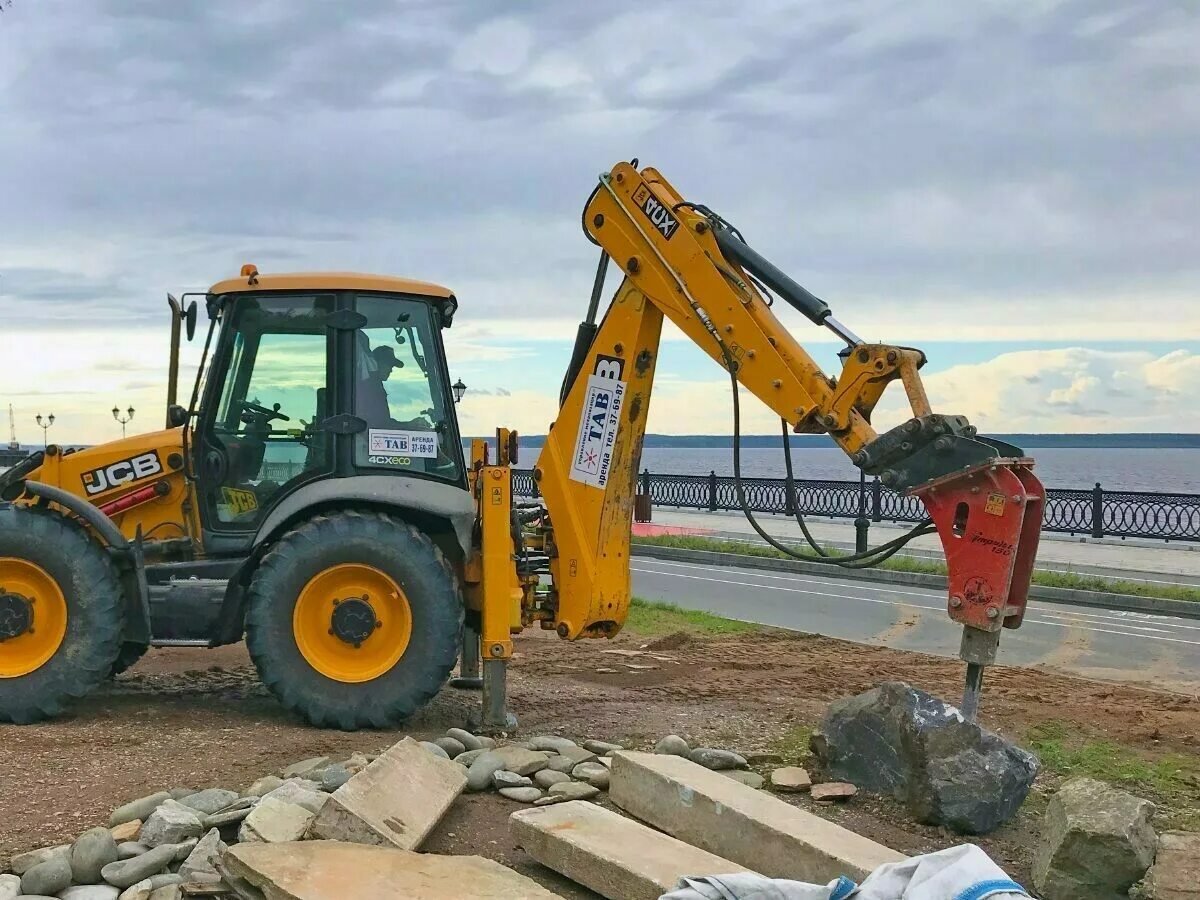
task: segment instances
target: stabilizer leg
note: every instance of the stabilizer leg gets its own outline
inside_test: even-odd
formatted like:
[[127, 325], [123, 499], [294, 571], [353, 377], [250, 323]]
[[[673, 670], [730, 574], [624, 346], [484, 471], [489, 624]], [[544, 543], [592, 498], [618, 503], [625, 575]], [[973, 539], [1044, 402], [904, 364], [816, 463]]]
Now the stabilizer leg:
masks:
[[464, 625], [462, 636], [462, 648], [459, 667], [459, 675], [450, 681], [451, 686], [462, 689], [480, 690], [483, 686], [483, 680], [480, 674], [480, 636], [478, 631], [470, 625]]
[[507, 689], [506, 684], [507, 660], [484, 660], [482, 683], [483, 688], [481, 709], [473, 711], [469, 717], [468, 728], [477, 733], [493, 734], [498, 733], [510, 733], [516, 730], [518, 723], [516, 718], [507, 708]]

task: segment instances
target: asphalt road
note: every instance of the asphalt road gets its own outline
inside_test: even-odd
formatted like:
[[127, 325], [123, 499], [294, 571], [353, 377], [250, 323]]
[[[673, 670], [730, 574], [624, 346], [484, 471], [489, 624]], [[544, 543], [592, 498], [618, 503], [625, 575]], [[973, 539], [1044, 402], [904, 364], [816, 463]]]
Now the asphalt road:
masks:
[[[946, 615], [944, 591], [758, 570], [677, 562], [638, 556], [632, 559], [634, 595], [647, 600], [664, 601], [737, 619], [870, 644], [953, 657], [957, 656], [962, 631]], [[1003, 631], [998, 662], [1007, 665], [1046, 666], [1087, 677], [1146, 684], [1194, 695], [1200, 694], [1200, 620], [1105, 610], [1033, 601], [1020, 629]]]

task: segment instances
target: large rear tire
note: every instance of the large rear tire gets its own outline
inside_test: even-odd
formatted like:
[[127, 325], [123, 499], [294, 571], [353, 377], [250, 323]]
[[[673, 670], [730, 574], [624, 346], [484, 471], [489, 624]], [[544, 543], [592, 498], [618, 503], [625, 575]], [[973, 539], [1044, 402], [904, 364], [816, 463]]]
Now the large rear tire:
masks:
[[108, 678], [120, 649], [123, 620], [121, 583], [105, 550], [83, 530], [53, 512], [0, 504], [0, 720], [23, 725], [60, 714], [65, 704], [89, 693]]
[[457, 661], [463, 615], [460, 583], [440, 551], [426, 535], [401, 520], [380, 513], [348, 511], [318, 516], [285, 534], [263, 559], [252, 580], [246, 621], [247, 645], [262, 680], [283, 705], [318, 726], [348, 730], [391, 727], [403, 722], [439, 692]]

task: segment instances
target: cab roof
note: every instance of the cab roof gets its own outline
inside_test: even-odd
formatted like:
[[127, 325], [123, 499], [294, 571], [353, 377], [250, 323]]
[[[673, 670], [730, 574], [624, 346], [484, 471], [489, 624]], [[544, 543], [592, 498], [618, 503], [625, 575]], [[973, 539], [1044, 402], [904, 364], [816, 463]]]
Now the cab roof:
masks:
[[236, 292], [286, 290], [352, 290], [375, 291], [421, 295], [434, 298], [450, 298], [454, 294], [448, 288], [432, 283], [392, 276], [345, 272], [303, 272], [291, 273], [243, 275], [216, 283], [209, 290], [209, 294], [216, 295]]

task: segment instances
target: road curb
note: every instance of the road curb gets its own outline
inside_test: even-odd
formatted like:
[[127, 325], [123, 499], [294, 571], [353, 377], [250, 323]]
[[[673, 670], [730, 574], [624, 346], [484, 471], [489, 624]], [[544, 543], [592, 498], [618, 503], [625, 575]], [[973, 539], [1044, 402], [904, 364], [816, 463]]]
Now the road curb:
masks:
[[[687, 549], [634, 543], [631, 548], [631, 555], [719, 566], [737, 566], [775, 571], [836, 577], [882, 583], [945, 589], [947, 582], [945, 576], [878, 569], [845, 569], [826, 564], [726, 552]], [[1054, 587], [1034, 584], [1030, 589], [1030, 598], [1052, 603], [1072, 604], [1110, 610], [1149, 613], [1200, 619], [1200, 603], [1188, 601]]]

